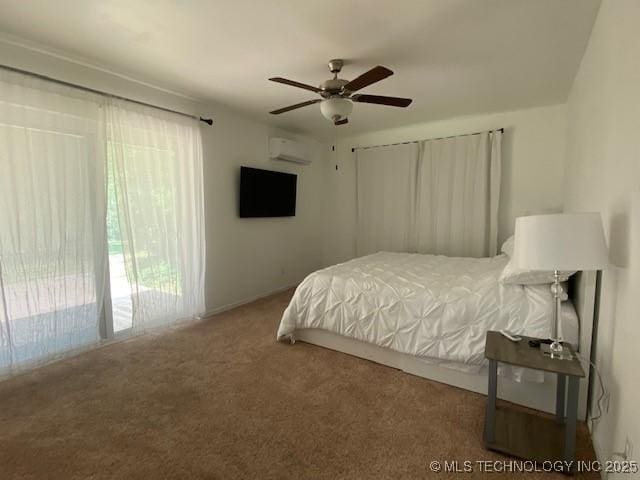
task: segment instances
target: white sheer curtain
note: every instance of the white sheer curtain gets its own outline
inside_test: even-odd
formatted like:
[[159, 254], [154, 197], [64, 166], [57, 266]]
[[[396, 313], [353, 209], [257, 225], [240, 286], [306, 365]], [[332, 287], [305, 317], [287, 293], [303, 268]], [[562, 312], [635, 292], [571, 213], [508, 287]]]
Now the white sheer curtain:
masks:
[[117, 214], [124, 256], [124, 261], [132, 299], [132, 328], [136, 330], [204, 313], [204, 271], [205, 255], [202, 146], [198, 121], [189, 118], [114, 100], [105, 105], [110, 175], [115, 193]]
[[357, 176], [357, 255], [364, 255], [382, 250], [478, 257], [495, 255], [497, 251], [497, 225], [501, 170], [501, 130], [456, 137], [357, 150], [356, 164]]
[[[199, 127], [196, 120], [125, 102], [116, 101], [0, 68], [0, 376], [44, 362], [111, 337], [114, 328], [108, 274], [109, 258], [123, 250], [126, 294], [133, 308], [131, 326], [135, 331], [204, 312], [204, 273], [205, 263], [202, 149]], [[110, 251], [112, 236], [118, 235], [117, 249]]]
[[357, 254], [361, 256], [383, 250], [388, 251], [411, 251], [414, 247], [415, 200], [418, 157], [418, 144], [405, 144], [356, 150], [357, 207]]
[[104, 167], [105, 150], [100, 120], [100, 108], [96, 97], [18, 74], [0, 70], [0, 372], [7, 373], [24, 365], [49, 360], [58, 354], [97, 342], [99, 338], [99, 320], [102, 310], [106, 245], [104, 231], [105, 204]]
[[419, 165], [416, 226], [417, 234], [417, 251], [421, 253], [440, 254], [451, 256], [478, 257], [491, 256], [497, 254], [497, 222], [501, 169], [501, 131], [423, 141], [421, 160]]

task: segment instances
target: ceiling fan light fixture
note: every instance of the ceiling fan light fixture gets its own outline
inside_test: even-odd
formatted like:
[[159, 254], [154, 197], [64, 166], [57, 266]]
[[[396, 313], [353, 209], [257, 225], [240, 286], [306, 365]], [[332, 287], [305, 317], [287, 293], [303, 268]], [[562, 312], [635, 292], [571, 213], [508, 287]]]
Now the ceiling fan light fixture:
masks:
[[336, 97], [332, 97], [322, 101], [320, 104], [320, 109], [323, 116], [327, 119], [333, 122], [339, 121], [345, 119], [352, 112], [353, 106], [352, 102], [346, 98]]
[[321, 97], [274, 110], [269, 114], [277, 115], [311, 105], [320, 102], [320, 109], [323, 116], [337, 126], [349, 124], [348, 117], [352, 111], [354, 102], [404, 108], [412, 104], [412, 99], [406, 98], [355, 93], [392, 75], [393, 71], [385, 67], [378, 65], [350, 81], [338, 77], [344, 63], [341, 59], [334, 59], [329, 61], [329, 68], [334, 77], [323, 82], [317, 87], [281, 77], [273, 77], [269, 79], [271, 81], [311, 91], [317, 94]]

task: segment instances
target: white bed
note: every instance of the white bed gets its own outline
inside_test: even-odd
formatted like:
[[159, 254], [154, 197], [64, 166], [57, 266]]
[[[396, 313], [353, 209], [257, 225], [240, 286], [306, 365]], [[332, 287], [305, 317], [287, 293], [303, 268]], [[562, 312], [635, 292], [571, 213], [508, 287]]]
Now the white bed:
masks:
[[[484, 341], [487, 330], [506, 329], [514, 333], [543, 337], [549, 337], [552, 302], [548, 285], [505, 285], [498, 280], [509, 258], [505, 255], [488, 258], [456, 258], [432, 255], [380, 252], [317, 271], [310, 275], [300, 284], [283, 316], [278, 331], [278, 339], [300, 340], [365, 358], [421, 376], [486, 394], [486, 363], [484, 359]], [[542, 410], [553, 411], [555, 404], [555, 379], [549, 375], [503, 368], [499, 397]], [[562, 337], [584, 352], [590, 348], [592, 305], [587, 338], [582, 338], [586, 333], [572, 302], [563, 302], [561, 327]], [[586, 415], [587, 382], [583, 382], [580, 416]], [[581, 304], [579, 310], [590, 309]]]

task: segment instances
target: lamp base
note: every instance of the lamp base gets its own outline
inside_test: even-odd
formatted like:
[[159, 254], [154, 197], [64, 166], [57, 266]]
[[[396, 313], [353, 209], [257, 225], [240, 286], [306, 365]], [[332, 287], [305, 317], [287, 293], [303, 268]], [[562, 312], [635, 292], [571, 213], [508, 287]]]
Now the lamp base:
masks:
[[540, 348], [543, 355], [546, 355], [553, 359], [560, 360], [572, 360], [573, 356], [568, 348], [564, 348], [560, 351], [555, 351], [551, 350], [551, 344], [540, 344]]

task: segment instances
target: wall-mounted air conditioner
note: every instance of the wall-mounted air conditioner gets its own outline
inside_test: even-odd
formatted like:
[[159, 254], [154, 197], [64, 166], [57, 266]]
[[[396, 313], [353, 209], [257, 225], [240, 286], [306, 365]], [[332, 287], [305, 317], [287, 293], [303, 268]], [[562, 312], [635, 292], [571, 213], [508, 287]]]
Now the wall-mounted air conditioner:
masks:
[[269, 142], [269, 150], [271, 159], [281, 160], [303, 164], [309, 164], [311, 161], [304, 145], [300, 142], [282, 138], [271, 138]]

